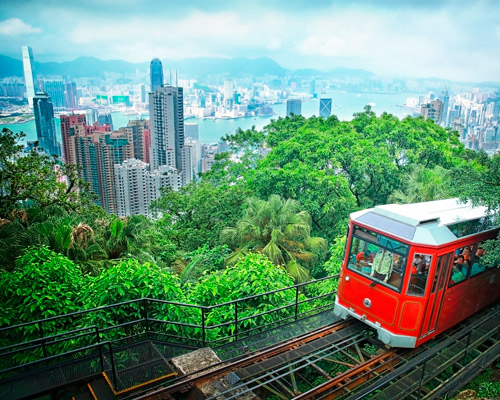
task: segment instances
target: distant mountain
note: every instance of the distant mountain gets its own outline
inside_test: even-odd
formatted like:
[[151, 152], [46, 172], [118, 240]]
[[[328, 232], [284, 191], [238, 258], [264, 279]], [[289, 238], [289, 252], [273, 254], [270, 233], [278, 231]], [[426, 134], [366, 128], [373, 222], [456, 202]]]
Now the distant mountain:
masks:
[[[282, 76], [289, 72], [270, 58], [249, 59], [245, 58], [203, 58], [189, 58], [178, 61], [164, 60], [162, 62], [166, 75], [169, 70], [176, 71], [182, 74], [196, 77], [214, 74], [226, 74], [232, 77], [239, 77], [247, 75], [260, 76], [268, 74]], [[105, 61], [94, 57], [80, 57], [72, 61], [39, 63], [35, 61], [35, 70], [38, 74], [46, 76], [68, 76], [73, 78], [94, 77], [102, 78], [106, 74], [112, 73], [119, 74], [134, 74], [137, 70], [148, 72], [150, 62], [134, 63], [118, 60]], [[22, 61], [5, 56], [0, 55], [0, 78], [11, 76], [23, 76]]]
[[23, 71], [22, 61], [8, 57], [9, 56], [0, 55], [0, 78], [15, 76], [20, 77], [24, 76]]
[[[290, 76], [309, 77], [322, 77], [357, 76], [361, 78], [366, 78], [373, 75], [370, 71], [339, 68], [327, 72], [313, 69], [303, 69], [295, 71], [287, 70], [270, 58], [264, 57], [254, 59], [244, 58], [222, 58], [201, 57], [197, 58], [188, 58], [176, 61], [167, 59], [162, 61], [166, 76], [170, 71], [196, 78], [211, 75], [226, 75], [230, 77], [259, 76], [270, 75], [280, 77]], [[107, 74], [134, 74], [138, 71], [145, 73], [149, 72], [149, 62], [133, 63], [120, 60], [103, 60], [93, 57], [80, 57], [74, 60], [65, 62], [49, 62], [43, 63], [35, 61], [35, 72], [46, 77], [55, 76], [67, 76], [71, 78], [102, 78]], [[11, 76], [23, 76], [22, 61], [5, 56], [0, 55], [0, 78]]]

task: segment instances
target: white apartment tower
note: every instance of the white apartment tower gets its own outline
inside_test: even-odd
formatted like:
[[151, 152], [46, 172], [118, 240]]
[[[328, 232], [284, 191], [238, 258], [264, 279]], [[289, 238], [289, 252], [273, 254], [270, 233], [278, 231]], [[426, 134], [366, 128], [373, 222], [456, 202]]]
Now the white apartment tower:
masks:
[[140, 160], [133, 159], [129, 159], [120, 164], [114, 165], [115, 173], [116, 196], [117, 208], [117, 215], [121, 216], [138, 215], [147, 215], [149, 208], [150, 202], [147, 189], [149, 170], [148, 164]]

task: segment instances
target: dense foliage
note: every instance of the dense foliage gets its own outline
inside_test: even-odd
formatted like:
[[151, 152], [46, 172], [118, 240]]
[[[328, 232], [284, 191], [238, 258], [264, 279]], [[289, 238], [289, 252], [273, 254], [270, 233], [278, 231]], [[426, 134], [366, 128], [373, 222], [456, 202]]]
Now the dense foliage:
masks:
[[[378, 117], [367, 107], [350, 121], [340, 121], [334, 116], [327, 119], [296, 116], [276, 119], [261, 131], [252, 129], [225, 136], [229, 151], [218, 155], [211, 171], [177, 192], [167, 189], [153, 205], [158, 217], [152, 220], [142, 216], [120, 218], [92, 205], [74, 166], [64, 166], [34, 149], [26, 154], [18, 143], [24, 135], [4, 130], [0, 136], [0, 272], [2, 325], [8, 325], [61, 313], [144, 297], [205, 305], [212, 305], [338, 272], [344, 248], [345, 227], [349, 212], [383, 203], [424, 201], [456, 196], [489, 206], [493, 213], [500, 208], [500, 155], [490, 157], [463, 149], [456, 134], [420, 117], [400, 119], [385, 113]], [[162, 318], [187, 322], [199, 317], [187, 309], [160, 309]], [[288, 300], [287, 294], [267, 298], [240, 311], [245, 315]], [[214, 323], [234, 314], [235, 310], [215, 308], [207, 317], [207, 322]], [[499, 257], [498, 241], [491, 241], [488, 257]], [[121, 321], [119, 313], [100, 317], [114, 323]], [[317, 290], [321, 293], [333, 289], [329, 280]], [[141, 309], [130, 310], [138, 315]]]

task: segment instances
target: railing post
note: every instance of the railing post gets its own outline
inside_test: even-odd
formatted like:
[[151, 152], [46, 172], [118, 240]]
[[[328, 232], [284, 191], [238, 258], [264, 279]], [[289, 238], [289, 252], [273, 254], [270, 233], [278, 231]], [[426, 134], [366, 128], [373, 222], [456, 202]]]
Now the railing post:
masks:
[[110, 355], [110, 360], [112, 372], [112, 376], [114, 388], [117, 389], [117, 378], [115, 365], [114, 360], [113, 352], [112, 350], [112, 346], [110, 342], [108, 342], [108, 346]]
[[146, 329], [146, 336], [149, 340], [150, 337], [150, 333], [149, 335], [150, 330], [149, 328], [148, 309], [148, 304], [147, 299], [144, 299], [143, 302], [143, 317], [145, 321]]
[[42, 327], [42, 323], [41, 321], [36, 325], [38, 325], [40, 337], [41, 338], [42, 348], [44, 358], [48, 357], [47, 356], [47, 352], [45, 344], [43, 328]]
[[201, 309], [202, 335], [202, 341], [204, 346], [206, 346], [206, 339], [205, 322], [205, 307], [203, 306], [202, 305]]
[[235, 305], [235, 339], [237, 342], [238, 338], [238, 303], [236, 300]]
[[298, 315], [298, 302], [299, 294], [299, 290], [298, 286], [296, 286], [296, 290], [295, 303], [295, 321], [297, 321]]
[[96, 338], [98, 346], [99, 355], [101, 367], [101, 372], [104, 372], [104, 360], [103, 356], [102, 347], [100, 343], [100, 336], [99, 329], [96, 325], [95, 330], [96, 328]]

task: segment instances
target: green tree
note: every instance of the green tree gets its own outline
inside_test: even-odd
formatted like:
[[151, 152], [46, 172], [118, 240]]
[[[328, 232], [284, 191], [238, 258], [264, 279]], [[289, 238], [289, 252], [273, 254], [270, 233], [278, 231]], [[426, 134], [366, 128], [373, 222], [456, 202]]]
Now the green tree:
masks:
[[290, 274], [299, 282], [303, 282], [309, 279], [309, 268], [325, 252], [327, 242], [324, 238], [310, 236], [311, 228], [311, 220], [308, 212], [300, 210], [300, 203], [291, 199], [284, 200], [276, 195], [271, 195], [268, 201], [251, 198], [247, 199], [247, 207], [242, 218], [237, 223], [235, 227], [225, 228], [221, 233], [221, 240], [235, 247], [235, 253], [229, 258], [229, 262], [238, 259], [249, 251], [263, 252], [276, 266], [284, 266]]
[[89, 204], [89, 197], [85, 193], [86, 183], [78, 177], [76, 167], [72, 165], [59, 164], [56, 159], [39, 153], [37, 147], [23, 154], [23, 146], [18, 143], [26, 136], [22, 133], [14, 133], [5, 127], [0, 134], [0, 218], [8, 218], [12, 210], [33, 204], [43, 208], [55, 204], [60, 205], [66, 209], [79, 210]]
[[192, 183], [176, 191], [166, 188], [161, 198], [152, 205], [153, 209], [160, 213], [163, 217], [157, 220], [156, 225], [168, 235], [171, 241], [184, 251], [193, 251], [206, 244], [211, 249], [219, 244], [219, 236], [222, 229], [227, 226], [233, 224], [240, 218], [242, 211], [242, 205], [247, 193], [245, 189], [238, 185], [224, 185], [216, 187], [206, 181], [198, 183]]

